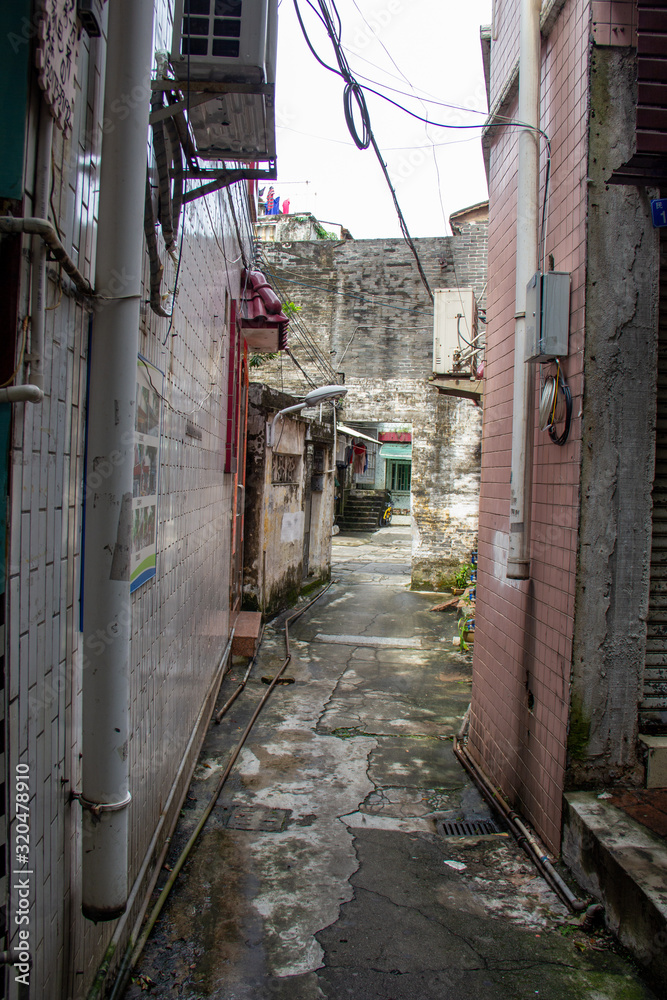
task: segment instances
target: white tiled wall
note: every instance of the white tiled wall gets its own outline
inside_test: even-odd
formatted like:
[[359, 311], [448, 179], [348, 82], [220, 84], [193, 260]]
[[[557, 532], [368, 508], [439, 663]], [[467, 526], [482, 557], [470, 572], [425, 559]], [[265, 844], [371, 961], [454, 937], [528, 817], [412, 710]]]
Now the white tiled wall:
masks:
[[[81, 808], [68, 797], [80, 782], [82, 652], [80, 647], [79, 604], [89, 314], [65, 281], [60, 295], [55, 265], [49, 264], [44, 403], [15, 408], [11, 478], [8, 599], [8, 655], [9, 774], [19, 760], [30, 763], [33, 798], [30, 803], [34, 897], [31, 910], [32, 954], [30, 998], [76, 998], [86, 996], [116, 925], [92, 925], [80, 912]], [[223, 473], [230, 301], [239, 294], [241, 251], [226, 191], [188, 205], [181, 220], [185, 230], [173, 327], [143, 307], [139, 350], [165, 373], [161, 462], [157, 576], [133, 594], [130, 885], [139, 870], [223, 650], [229, 628], [229, 588], [231, 477]], [[51, 206], [67, 249], [85, 275], [93, 279], [99, 170], [104, 41], [91, 42], [83, 34], [77, 69], [76, 117], [73, 137], [65, 143], [55, 130], [55, 181]], [[37, 92], [30, 108], [26, 162], [26, 215], [31, 213]], [[168, 0], [157, 0], [155, 47], [169, 47], [171, 14]], [[251, 253], [251, 225], [239, 185], [231, 190], [246, 255]], [[26, 253], [21, 288], [21, 318], [29, 312], [29, 265]], [[176, 267], [166, 259], [164, 291], [173, 288]], [[10, 970], [8, 997], [18, 997], [18, 987]], [[201, 431], [201, 438], [185, 434], [188, 421]]]

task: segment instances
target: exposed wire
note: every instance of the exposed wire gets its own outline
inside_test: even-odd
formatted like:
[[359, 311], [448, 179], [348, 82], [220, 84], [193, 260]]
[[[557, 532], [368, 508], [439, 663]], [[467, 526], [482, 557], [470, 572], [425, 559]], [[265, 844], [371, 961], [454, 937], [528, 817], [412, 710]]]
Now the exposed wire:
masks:
[[[466, 138], [450, 140], [445, 142], [437, 143], [433, 142], [423, 145], [416, 145], [412, 144], [404, 146], [392, 147], [384, 147], [384, 152], [398, 152], [406, 150], [426, 149], [447, 147], [452, 145], [478, 141], [478, 136], [471, 136]], [[314, 140], [320, 141], [324, 141], [346, 146], [353, 147], [355, 143], [345, 140], [335, 139], [330, 137], [307, 132], [283, 125], [276, 125], [277, 129], [290, 131], [296, 134], [302, 135]], [[288, 182], [281, 182], [282, 187]]]
[[[402, 78], [412, 90], [413, 94], [419, 101], [425, 113], [427, 111], [424, 99], [418, 96], [415, 89], [408, 78], [403, 72], [391, 54], [391, 53], [363, 13], [356, 0], [353, 0], [354, 5], [388, 57], [391, 62]], [[435, 143], [428, 131], [429, 126], [425, 123], [425, 132], [426, 136], [431, 142], [431, 148], [436, 175], [437, 189], [445, 231], [447, 228], [447, 220], [442, 197], [442, 190], [439, 166], [435, 149]], [[390, 87], [386, 89], [396, 90]]]
[[62, 266], [63, 265], [59, 265], [58, 276], [58, 286], [59, 292], [57, 301], [53, 305], [45, 307], [45, 311], [52, 311], [56, 309], [61, 305], [63, 295]]
[[301, 372], [306, 380], [313, 388], [316, 387], [316, 384], [310, 377], [295, 357], [292, 352], [290, 348], [287, 348], [284, 353], [288, 356], [293, 363]]
[[[309, 38], [299, 10], [298, 0], [293, 0], [299, 22], [307, 44], [317, 61], [326, 68], [343, 78], [345, 82], [344, 93], [344, 112], [348, 129], [358, 149], [365, 149], [372, 145], [389, 189], [403, 236], [414, 257], [423, 284], [432, 303], [433, 294], [414, 243], [411, 237], [383, 156], [373, 132], [362, 86], [356, 80], [351, 70], [341, 43], [341, 21], [334, 0], [318, 0], [320, 19], [324, 24], [332, 44], [338, 65], [338, 71], [327, 65], [317, 54]], [[359, 133], [354, 116], [354, 107], [355, 103], [361, 117], [362, 132]], [[338, 25], [337, 31], [328, 3], [330, 4]], [[311, 0], [306, 0], [312, 8]]]
[[[386, 299], [382, 299], [375, 295], [370, 298], [350, 292], [341, 291], [338, 289], [293, 277], [293, 272], [283, 268], [280, 272], [290, 284], [300, 285], [322, 291], [326, 293], [361, 302], [370, 302], [381, 305], [384, 308], [388, 308], [413, 313], [414, 309], [412, 307], [400, 306]], [[274, 266], [267, 262], [265, 266], [269, 268]], [[274, 267], [272, 277], [276, 277], [276, 270]]]
[[[185, 214], [184, 216], [180, 234], [178, 256], [172, 296], [171, 310], [169, 316], [169, 323], [162, 345], [164, 347], [169, 339], [173, 326], [176, 308], [176, 301], [178, 293], [178, 281], [179, 281], [183, 250], [185, 229]], [[187, 79], [190, 80], [190, 53], [191, 45], [188, 37], [187, 54]], [[190, 118], [190, 89], [188, 88], [186, 95], [186, 103], [187, 121], [189, 124]], [[190, 9], [190, 0], [185, 0], [185, 13], [189, 19]], [[184, 146], [183, 150], [187, 159], [188, 153], [186, 147]], [[184, 195], [188, 186], [184, 183], [183, 190]]]
[[551, 169], [551, 147], [549, 138], [543, 133], [542, 133], [546, 141], [547, 157], [545, 172], [545, 179], [540, 238], [541, 253], [537, 256], [542, 262], [542, 274], [545, 270], [546, 242], [547, 231], [548, 209], [549, 193]]
[[[316, 342], [297, 313], [290, 317], [290, 328], [301, 341], [306, 353], [310, 355], [311, 362], [327, 380], [335, 377], [335, 373], [329, 361], [319, 348]], [[283, 302], [291, 301], [287, 290], [283, 287], [280, 277], [273, 272], [270, 264], [259, 249], [258, 253], [261, 260], [262, 268], [271, 279], [274, 289]]]
[[[557, 373], [555, 377], [555, 387], [553, 408], [551, 420], [547, 429], [551, 440], [555, 444], [562, 447], [567, 441], [570, 431], [572, 411], [572, 396], [569, 387], [563, 378], [561, 372], [559, 359], [557, 359]], [[565, 419], [563, 432], [559, 434], [556, 425], [556, 408], [559, 389], [562, 394], [565, 401]]]
[[207, 199], [205, 196], [202, 200], [207, 211], [213, 235], [216, 243], [226, 263], [231, 264], [237, 263], [242, 260], [242, 255], [230, 260], [227, 256], [224, 247], [224, 227], [221, 227], [222, 245], [218, 238], [213, 220], [208, 203]]
[[60, 229], [58, 225], [58, 215], [55, 209], [53, 200], [55, 188], [55, 175], [56, 171], [55, 156], [53, 146], [51, 147], [51, 181], [49, 197], [49, 202], [53, 218], [53, 224], [59, 239], [63, 242], [63, 237]]

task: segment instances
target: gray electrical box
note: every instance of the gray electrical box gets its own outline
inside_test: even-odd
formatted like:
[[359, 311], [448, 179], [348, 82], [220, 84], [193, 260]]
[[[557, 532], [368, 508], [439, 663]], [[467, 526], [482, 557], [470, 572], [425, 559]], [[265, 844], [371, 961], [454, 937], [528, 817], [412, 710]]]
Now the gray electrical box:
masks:
[[527, 284], [526, 295], [526, 327], [527, 361], [534, 362], [546, 361], [567, 356], [569, 348], [569, 322], [570, 276], [569, 272], [548, 272], [544, 274], [536, 272]]

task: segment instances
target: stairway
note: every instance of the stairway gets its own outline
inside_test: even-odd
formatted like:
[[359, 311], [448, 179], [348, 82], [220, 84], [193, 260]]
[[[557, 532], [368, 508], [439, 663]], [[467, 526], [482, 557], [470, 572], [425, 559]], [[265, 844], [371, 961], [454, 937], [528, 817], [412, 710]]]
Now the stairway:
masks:
[[391, 501], [390, 493], [385, 490], [350, 490], [345, 496], [344, 513], [337, 516], [336, 522], [342, 531], [373, 531], [379, 527], [382, 515]]

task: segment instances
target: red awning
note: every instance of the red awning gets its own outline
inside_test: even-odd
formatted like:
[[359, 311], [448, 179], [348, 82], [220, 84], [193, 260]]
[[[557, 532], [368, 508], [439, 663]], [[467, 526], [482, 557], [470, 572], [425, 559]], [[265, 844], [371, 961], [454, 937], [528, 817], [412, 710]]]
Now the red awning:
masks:
[[281, 302], [261, 272], [244, 270], [242, 274], [243, 289], [242, 289], [239, 325], [249, 346], [257, 351], [270, 353], [287, 348], [287, 330], [289, 319], [282, 311]]

